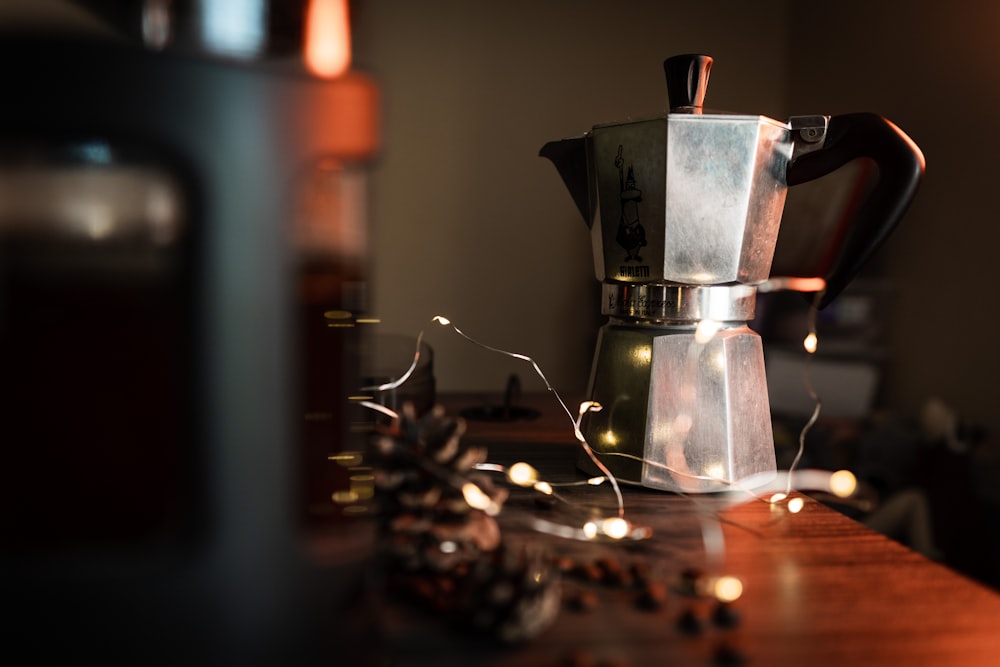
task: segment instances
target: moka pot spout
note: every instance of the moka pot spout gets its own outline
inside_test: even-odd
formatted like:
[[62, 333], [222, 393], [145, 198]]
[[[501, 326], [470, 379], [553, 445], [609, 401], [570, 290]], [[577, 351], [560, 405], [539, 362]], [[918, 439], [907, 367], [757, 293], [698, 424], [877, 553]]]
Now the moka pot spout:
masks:
[[547, 142], [541, 149], [539, 155], [550, 160], [554, 164], [589, 229], [594, 223], [596, 207], [596, 191], [588, 160], [590, 135]]

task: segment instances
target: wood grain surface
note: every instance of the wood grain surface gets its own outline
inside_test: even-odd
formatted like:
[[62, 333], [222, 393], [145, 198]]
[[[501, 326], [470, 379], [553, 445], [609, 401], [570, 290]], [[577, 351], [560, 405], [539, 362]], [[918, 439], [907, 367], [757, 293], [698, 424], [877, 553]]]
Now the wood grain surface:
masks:
[[[591, 515], [613, 516], [618, 506], [609, 485], [556, 487], [562, 501], [549, 508], [538, 505], [533, 491], [514, 489], [500, 518], [505, 539], [547, 552], [566, 563], [587, 564], [602, 559], [649, 570], [650, 580], [666, 587], [668, 595], [656, 608], [640, 605], [640, 588], [563, 577], [563, 607], [554, 623], [532, 641], [508, 647], [454, 629], [425, 608], [390, 601], [385, 610], [386, 653], [389, 664], [396, 665], [705, 665], [737, 664], [821, 667], [825, 665], [1000, 666], [1000, 595], [882, 536], [809, 497], [798, 514], [739, 493], [691, 497], [636, 488], [623, 488], [626, 519], [653, 530], [649, 540], [595, 543], [557, 537], [535, 530], [537, 521], [577, 523]], [[555, 483], [581, 480], [570, 420], [549, 394], [529, 399], [543, 413], [535, 420], [511, 423], [470, 422], [465, 438], [488, 445], [491, 461], [506, 465], [518, 460], [528, 461]], [[708, 576], [733, 575], [744, 583], [743, 597], [725, 608], [736, 622], [726, 625], [711, 621], [719, 603], [712, 598], [683, 595], [677, 584], [692, 567]], [[477, 397], [454, 397], [449, 404], [449, 413], [477, 403]], [[699, 630], [693, 632], [679, 624], [680, 618], [696, 619]], [[582, 609], [572, 603], [584, 598], [591, 602]]]

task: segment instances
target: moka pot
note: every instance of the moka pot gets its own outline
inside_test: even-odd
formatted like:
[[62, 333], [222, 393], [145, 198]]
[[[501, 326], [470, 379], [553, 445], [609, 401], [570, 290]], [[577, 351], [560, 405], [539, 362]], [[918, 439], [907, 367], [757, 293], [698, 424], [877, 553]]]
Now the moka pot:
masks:
[[[819, 302], [822, 308], [838, 295], [896, 226], [912, 200], [925, 168], [921, 150], [894, 124], [875, 114], [798, 116], [782, 121], [762, 116], [704, 112], [703, 104], [712, 58], [702, 55], [681, 55], [664, 62], [671, 108], [665, 116], [595, 126], [583, 136], [546, 143], [540, 153], [555, 165], [591, 231], [596, 277], [602, 281], [602, 313], [610, 318], [600, 331], [588, 389], [589, 399], [601, 404], [602, 410], [587, 414], [582, 431], [593, 451], [620, 480], [667, 491], [706, 492], [761, 486], [774, 478], [776, 468], [761, 338], [746, 325], [754, 316], [756, 286], [769, 278], [787, 187], [819, 178], [858, 158], [869, 158], [878, 166], [879, 180], [858, 214], [838, 236], [839, 246], [824, 254], [826, 265], [809, 268], [827, 284]], [[580, 457], [581, 468], [593, 471], [589, 457]]]

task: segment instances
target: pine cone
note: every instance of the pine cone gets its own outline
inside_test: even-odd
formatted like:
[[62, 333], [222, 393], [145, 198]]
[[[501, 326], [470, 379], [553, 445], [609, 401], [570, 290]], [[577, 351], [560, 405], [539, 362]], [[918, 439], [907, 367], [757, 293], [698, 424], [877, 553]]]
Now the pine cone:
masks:
[[523, 551], [516, 553], [502, 547], [477, 563], [470, 574], [461, 605], [462, 617], [476, 629], [487, 632], [508, 643], [520, 642], [533, 638], [550, 625], [557, 615], [561, 605], [560, 575], [552, 560], [536, 552]]
[[[461, 442], [466, 427], [463, 419], [446, 417], [440, 406], [418, 419], [412, 405], [406, 405], [397, 419], [380, 428], [372, 445], [376, 492], [379, 503], [383, 550], [387, 557], [391, 580], [396, 589], [414, 596], [465, 624], [511, 642], [530, 638], [549, 625], [560, 607], [558, 572], [540, 555], [511, 554], [505, 546], [494, 516], [507, 498], [507, 489], [495, 485], [491, 479], [473, 468], [486, 459], [486, 449]], [[489, 502], [492, 513], [470, 505], [462, 491], [467, 484], [475, 484]]]

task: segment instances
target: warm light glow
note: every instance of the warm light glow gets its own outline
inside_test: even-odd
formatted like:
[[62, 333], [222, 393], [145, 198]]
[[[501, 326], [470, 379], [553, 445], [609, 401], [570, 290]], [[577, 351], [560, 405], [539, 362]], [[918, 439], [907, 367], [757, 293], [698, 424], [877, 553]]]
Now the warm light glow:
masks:
[[720, 480], [724, 479], [725, 472], [723, 466], [718, 464], [709, 466], [706, 470], [706, 476], [711, 478]]
[[818, 277], [807, 278], [805, 277], [778, 277], [772, 278], [757, 286], [759, 292], [770, 292], [787, 290], [810, 293], [823, 291], [826, 287], [825, 279]]
[[78, 207], [80, 216], [84, 219], [81, 221], [85, 232], [92, 240], [100, 240], [105, 238], [115, 229], [115, 221], [112, 209], [108, 206], [104, 204], [96, 202], [88, 202]]
[[447, 318], [443, 316], [437, 315], [432, 318], [432, 322], [433, 321], [443, 326], [447, 326], [451, 324], [451, 321]]
[[769, 498], [769, 502], [773, 504], [778, 503], [787, 498], [787, 494], [779, 492], [774, 494]]
[[585, 537], [589, 539], [593, 539], [597, 536], [598, 532], [598, 528], [596, 524], [592, 521], [586, 523], [583, 527], [583, 532]]
[[334, 461], [345, 467], [350, 467], [359, 466], [362, 462], [363, 458], [361, 452], [349, 451], [328, 456], [328, 460]]
[[743, 592], [743, 585], [741, 580], [736, 577], [730, 576], [719, 577], [714, 583], [713, 590], [715, 597], [720, 601], [726, 603], [730, 603], [735, 601], [741, 597]]
[[535, 490], [545, 495], [553, 495], [553, 488], [548, 482], [542, 481], [534, 483], [533, 487]]
[[530, 465], [524, 462], [517, 462], [510, 467], [507, 474], [509, 480], [514, 484], [524, 487], [533, 485], [536, 481], [538, 476], [536, 470]]
[[788, 501], [788, 511], [791, 513], [796, 514], [800, 512], [804, 507], [804, 501], [801, 497], [796, 497]]
[[728, 362], [724, 347], [711, 357], [711, 362], [716, 370], [724, 372], [727, 370]]
[[357, 492], [353, 490], [339, 490], [331, 494], [331, 500], [337, 504], [347, 504], [354, 503], [360, 500], [360, 498]]
[[632, 350], [632, 359], [641, 366], [645, 366], [649, 364], [651, 360], [652, 354], [651, 348], [648, 346], [638, 346]]
[[605, 534], [613, 539], [623, 539], [628, 535], [629, 529], [629, 525], [627, 521], [619, 517], [605, 519], [602, 523], [602, 529]]
[[310, 0], [306, 21], [304, 54], [306, 66], [314, 74], [321, 77], [332, 78], [342, 75], [349, 69], [351, 60], [351, 39], [347, 0]]
[[812, 332], [810, 332], [803, 341], [803, 346], [808, 353], [812, 354], [816, 352], [818, 344], [818, 340], [816, 334]]
[[610, 430], [603, 432], [601, 439], [605, 444], [613, 446], [618, 444], [618, 439], [614, 432]]
[[489, 514], [496, 514], [496, 506], [487, 494], [482, 491], [479, 486], [470, 482], [466, 482], [462, 487], [463, 497], [470, 507], [485, 511]]
[[598, 477], [594, 477], [587, 480], [587, 484], [597, 486], [603, 484], [608, 479], [602, 475]]
[[368, 500], [374, 497], [374, 483], [356, 483], [352, 482], [351, 491], [357, 496], [359, 500]]
[[847, 470], [839, 470], [831, 475], [829, 482], [831, 492], [837, 496], [843, 498], [848, 497], [854, 493], [857, 487], [857, 481], [855, 475]]
[[714, 320], [706, 319], [700, 321], [696, 329], [695, 336], [695, 342], [703, 345], [708, 343], [715, 335], [721, 327], [721, 323]]

